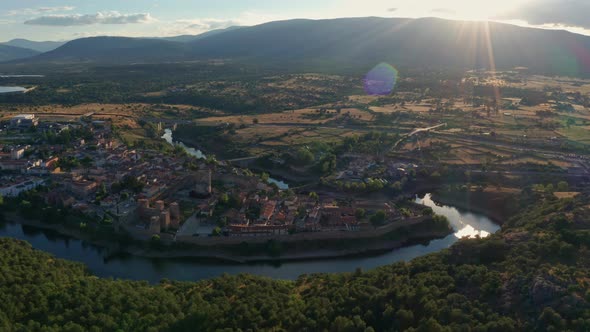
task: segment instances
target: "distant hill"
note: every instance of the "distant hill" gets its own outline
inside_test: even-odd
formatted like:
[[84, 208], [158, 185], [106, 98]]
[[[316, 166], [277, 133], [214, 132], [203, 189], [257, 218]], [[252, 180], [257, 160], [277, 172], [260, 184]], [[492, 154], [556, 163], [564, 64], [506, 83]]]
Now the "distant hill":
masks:
[[50, 51], [62, 46], [66, 42], [47, 41], [43, 41], [39, 42], [35, 41], [31, 41], [26, 39], [14, 39], [7, 42], [0, 44], [0, 45], [4, 45], [17, 47], [30, 49], [42, 53]]
[[0, 44], [0, 61], [7, 61], [28, 58], [39, 54], [39, 52], [29, 49], [11, 46], [3, 45]]
[[182, 43], [163, 40], [120, 37], [91, 37], [71, 41], [52, 51], [39, 55], [32, 59], [26, 61], [29, 62], [90, 62], [113, 63], [154, 62], [162, 62], [182, 60], [187, 58], [187, 47]]
[[170, 37], [156, 38], [158, 39], [162, 39], [170, 41], [181, 42], [186, 43], [217, 35], [221, 33], [227, 32], [235, 30], [242, 28], [241, 26], [234, 26], [223, 29], [219, 29], [213, 30], [196, 35], [185, 35]]
[[193, 54], [197, 57], [208, 58], [215, 57], [253, 59], [260, 61], [294, 65], [364, 67], [381, 62], [386, 62], [400, 66], [442, 68], [453, 67], [473, 69], [494, 67], [507, 69], [519, 66], [528, 67], [537, 72], [590, 75], [590, 37], [574, 34], [570, 32], [527, 28], [497, 23], [451, 21], [433, 18], [413, 19], [385, 18], [347, 18], [328, 20], [296, 20], [273, 22], [252, 27], [248, 27], [192, 42]]
[[256, 26], [212, 32], [197, 36], [180, 36], [173, 40], [102, 37], [80, 39], [70, 42], [55, 50], [36, 57], [32, 61], [84, 61], [128, 63], [147, 61], [152, 62], [163, 62], [202, 59], [231, 59], [256, 63], [262, 65], [271, 65], [310, 70], [325, 69], [332, 70], [364, 70], [380, 62], [386, 62], [399, 67], [481, 69], [527, 67], [537, 73], [579, 76], [590, 76], [590, 37], [562, 31], [527, 28], [498, 23], [453, 21], [433, 18], [411, 19], [369, 17], [322, 20], [294, 20], [273, 22]]

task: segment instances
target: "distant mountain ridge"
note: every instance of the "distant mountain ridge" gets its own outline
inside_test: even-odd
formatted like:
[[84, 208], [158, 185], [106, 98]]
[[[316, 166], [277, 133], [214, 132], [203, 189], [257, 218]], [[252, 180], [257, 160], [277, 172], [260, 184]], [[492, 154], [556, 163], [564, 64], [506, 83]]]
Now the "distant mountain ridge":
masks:
[[256, 26], [215, 31], [195, 37], [181, 36], [170, 39], [144, 39], [117, 37], [97, 37], [74, 40], [50, 52], [34, 57], [26, 62], [61, 61], [83, 61], [103, 63], [167, 62], [206, 59], [228, 59], [253, 62], [263, 65], [279, 65], [314, 69], [329, 66], [349, 69], [366, 68], [380, 62], [385, 62], [402, 67], [479, 69], [510, 69], [516, 67], [527, 67], [537, 73], [580, 76], [590, 76], [590, 37], [563, 31], [536, 29], [491, 22], [467, 22], [428, 18], [417, 19], [368, 17], [321, 20], [306, 20], [302, 19], [267, 23]]
[[29, 49], [0, 44], [0, 61], [8, 61], [22, 59], [32, 57], [39, 54], [39, 52]]
[[231, 27], [220, 29], [211, 30], [197, 35], [184, 35], [169, 37], [165, 37], [153, 38], [156, 39], [162, 39], [170, 41], [180, 42], [185, 43], [192, 42], [208, 37], [220, 34], [221, 33], [227, 32], [243, 28], [242, 26], [231, 26]]
[[344, 67], [366, 67], [381, 62], [387, 62], [393, 65], [413, 67], [441, 68], [492, 69], [510, 69], [516, 67], [527, 67], [536, 72], [577, 75], [590, 75], [590, 37], [563, 31], [528, 28], [499, 23], [453, 21], [434, 18], [411, 19], [370, 17], [323, 20], [296, 20], [273, 22], [246, 28], [193, 42], [191, 48], [195, 57], [200, 58], [217, 57], [251, 59], [296, 65], [302, 63], [308, 65], [339, 64]]
[[0, 44], [0, 45], [4, 45], [30, 49], [41, 53], [50, 51], [55, 49], [65, 44], [65, 41], [61, 42], [55, 41], [41, 41], [41, 42], [24, 39], [13, 39], [7, 42]]
[[151, 62], [165, 62], [186, 59], [188, 53], [186, 44], [164, 40], [121, 37], [90, 37], [71, 41], [60, 47], [52, 51], [41, 54], [33, 58], [25, 60], [28, 62], [41, 62], [45, 61], [54, 62], [93, 62], [116, 63]]

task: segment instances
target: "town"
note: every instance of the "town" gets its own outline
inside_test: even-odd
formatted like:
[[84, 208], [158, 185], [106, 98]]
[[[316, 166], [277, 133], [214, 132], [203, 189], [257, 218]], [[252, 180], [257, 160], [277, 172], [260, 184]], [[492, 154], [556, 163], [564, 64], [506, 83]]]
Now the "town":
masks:
[[[330, 233], [371, 231], [380, 227], [388, 227], [403, 219], [422, 216], [424, 208], [419, 206], [397, 209], [391, 203], [368, 201], [337, 202], [331, 195], [320, 197], [317, 193], [282, 189], [269, 180], [268, 174], [255, 174], [247, 169], [237, 168], [226, 162], [196, 158], [178, 147], [166, 150], [145, 148], [131, 148], [121, 143], [112, 130], [112, 124], [107, 120], [94, 120], [86, 114], [75, 121], [46, 118], [41, 121], [35, 114], [20, 114], [3, 123], [3, 136], [29, 137], [30, 144], [4, 145], [0, 157], [0, 167], [2, 171], [0, 194], [6, 198], [15, 199], [33, 191], [50, 207], [70, 210], [92, 222], [111, 226], [115, 233], [125, 233], [138, 240], [158, 240], [173, 242], [199, 243], [199, 237], [284, 237], [300, 233]], [[80, 222], [80, 227], [88, 227], [88, 221]], [[394, 164], [393, 169], [403, 170]]]

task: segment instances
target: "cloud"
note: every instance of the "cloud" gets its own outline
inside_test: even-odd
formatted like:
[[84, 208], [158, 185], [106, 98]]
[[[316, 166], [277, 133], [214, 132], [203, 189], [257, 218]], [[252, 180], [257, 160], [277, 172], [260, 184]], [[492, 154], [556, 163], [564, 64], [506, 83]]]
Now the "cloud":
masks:
[[206, 31], [218, 29], [223, 29], [232, 26], [240, 25], [240, 22], [236, 20], [231, 20], [209, 19], [193, 19], [191, 20], [177, 20], [176, 23], [184, 26], [184, 28], [189, 30]]
[[447, 8], [435, 8], [431, 10], [432, 13], [447, 14], [455, 14], [456, 12], [455, 10]]
[[387, 12], [395, 12], [399, 9], [397, 8], [389, 8], [388, 7]]
[[495, 18], [505, 20], [522, 20], [531, 25], [557, 25], [569, 27], [580, 27], [590, 29], [590, 17], [588, 14], [590, 11], [590, 1], [586, 0], [538, 0], [527, 2], [520, 6], [516, 9], [499, 15]]
[[58, 6], [56, 7], [44, 7], [28, 8], [24, 8], [16, 10], [12, 10], [7, 12], [6, 16], [25, 16], [38, 15], [52, 13], [71, 11], [76, 8], [72, 6]]
[[30, 25], [53, 26], [78, 26], [98, 24], [125, 24], [148, 23], [156, 20], [148, 13], [128, 14], [122, 14], [113, 10], [112, 12], [99, 12], [95, 14], [79, 15], [81, 14], [67, 15], [47, 15], [25, 21], [24, 24]]

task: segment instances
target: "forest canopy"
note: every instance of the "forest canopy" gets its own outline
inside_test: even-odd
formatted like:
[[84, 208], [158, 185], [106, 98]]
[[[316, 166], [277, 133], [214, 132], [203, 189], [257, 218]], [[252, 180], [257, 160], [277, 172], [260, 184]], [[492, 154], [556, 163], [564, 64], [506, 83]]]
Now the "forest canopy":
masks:
[[159, 285], [151, 285], [146, 282], [103, 279], [92, 276], [82, 264], [68, 262], [34, 249], [26, 242], [0, 238], [0, 331], [34, 330], [55, 331], [130, 331], [277, 330], [300, 331], [444, 331], [457, 330], [488, 331], [565, 330], [584, 331], [590, 329], [589, 256], [590, 234], [588, 230], [589, 210], [583, 199], [573, 200], [546, 200], [510, 219], [500, 232], [486, 239], [462, 240], [452, 247], [439, 253], [365, 272], [358, 270], [352, 273], [303, 275], [295, 281], [282, 281], [248, 275], [226, 276], [198, 282], [177, 282], [163, 279]]

